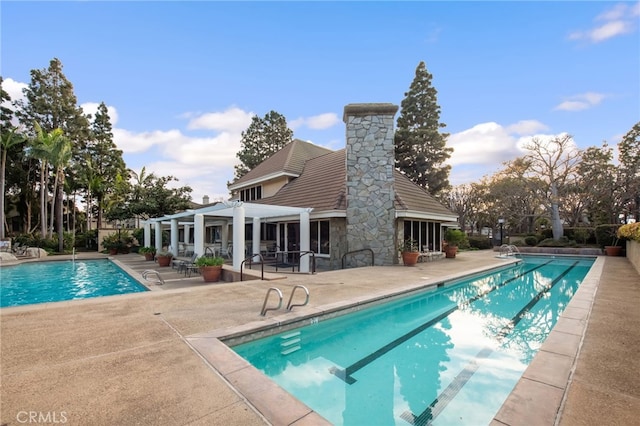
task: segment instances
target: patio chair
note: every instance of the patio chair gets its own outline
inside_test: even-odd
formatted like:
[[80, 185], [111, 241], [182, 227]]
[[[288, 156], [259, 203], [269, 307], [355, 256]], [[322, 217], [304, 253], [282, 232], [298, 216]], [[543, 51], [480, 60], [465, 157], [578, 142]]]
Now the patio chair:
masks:
[[176, 268], [178, 273], [183, 272], [187, 273], [186, 272], [189, 266], [192, 266], [195, 262], [198, 256], [197, 253], [193, 253], [191, 257], [192, 258], [186, 259], [188, 260], [182, 259], [174, 259], [172, 262], [172, 268]]

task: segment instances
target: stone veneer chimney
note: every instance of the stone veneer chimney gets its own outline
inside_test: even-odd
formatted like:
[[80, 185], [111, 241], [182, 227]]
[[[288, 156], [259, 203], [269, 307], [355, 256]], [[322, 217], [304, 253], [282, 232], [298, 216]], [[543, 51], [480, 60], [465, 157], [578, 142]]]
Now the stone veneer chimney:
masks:
[[204, 195], [202, 200], [202, 204], [205, 205], [209, 204], [210, 200], [209, 196], [208, 195]]
[[[388, 103], [365, 103], [345, 105], [343, 119], [346, 125], [346, 189], [347, 193], [346, 228], [348, 251], [371, 249], [374, 254], [374, 265], [393, 265], [397, 257], [395, 246], [394, 171], [395, 148], [394, 143], [394, 118], [399, 106]], [[371, 263], [370, 253], [363, 252], [353, 255], [351, 266], [362, 266]]]

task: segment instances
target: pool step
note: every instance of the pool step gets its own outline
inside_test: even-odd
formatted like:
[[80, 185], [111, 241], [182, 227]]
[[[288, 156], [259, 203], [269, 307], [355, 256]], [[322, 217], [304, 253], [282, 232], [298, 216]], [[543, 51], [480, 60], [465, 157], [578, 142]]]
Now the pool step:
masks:
[[281, 342], [280, 344], [281, 348], [281, 355], [287, 355], [297, 351], [301, 349], [300, 343], [301, 341], [300, 335], [300, 331], [296, 331], [280, 336]]

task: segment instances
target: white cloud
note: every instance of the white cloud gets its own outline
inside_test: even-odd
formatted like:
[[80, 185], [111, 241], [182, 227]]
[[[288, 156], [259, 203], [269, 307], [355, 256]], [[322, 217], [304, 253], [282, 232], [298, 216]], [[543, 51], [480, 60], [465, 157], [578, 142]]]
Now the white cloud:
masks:
[[252, 112], [248, 112], [236, 107], [231, 107], [222, 112], [213, 112], [202, 114], [191, 119], [186, 127], [190, 130], [205, 129], [210, 130], [227, 131], [239, 134], [248, 128], [251, 123], [252, 118], [255, 114]]
[[[2, 80], [2, 88], [10, 97], [12, 102], [20, 100], [25, 100], [24, 94], [23, 94], [22, 90], [28, 87], [28, 84], [24, 83], [18, 82], [10, 78], [7, 78]], [[6, 105], [5, 101], [3, 106], [11, 107], [11, 105]]]
[[[87, 102], [89, 103], [84, 103], [80, 105], [83, 110], [85, 114], [91, 114], [93, 120], [100, 104], [92, 102]], [[115, 127], [118, 121], [118, 114], [116, 108], [112, 106], [107, 106], [107, 110], [110, 120], [112, 127]]]
[[302, 117], [295, 119], [289, 122], [289, 127], [293, 130], [295, 130], [305, 126], [311, 129], [318, 130], [323, 130], [332, 127], [341, 122], [341, 121], [337, 114], [333, 113], [325, 113], [314, 116], [308, 117]]
[[505, 130], [509, 133], [520, 134], [531, 134], [540, 131], [547, 130], [548, 126], [536, 120], [522, 120], [514, 124], [507, 126]]
[[578, 111], [590, 108], [599, 104], [608, 96], [600, 93], [591, 92], [587, 92], [587, 93], [571, 96], [567, 99], [555, 107], [554, 106], [554, 110], [573, 111]]
[[536, 120], [523, 120], [516, 123], [504, 126], [494, 122], [480, 123], [467, 130], [452, 134], [448, 138], [447, 145], [455, 149], [449, 161], [452, 171], [450, 175], [452, 184], [457, 185], [477, 181], [484, 176], [498, 171], [506, 161], [510, 161], [524, 154], [524, 145], [534, 137], [544, 140], [549, 140], [554, 137], [564, 135], [540, 134], [541, 131], [548, 130], [548, 126]]
[[609, 9], [596, 17], [594, 21], [604, 21], [604, 23], [596, 26], [588, 30], [570, 32], [569, 39], [574, 40], [586, 40], [592, 43], [598, 43], [617, 36], [634, 32], [637, 28], [637, 17], [640, 16], [640, 3], [637, 2], [632, 5], [623, 3], [618, 4]]

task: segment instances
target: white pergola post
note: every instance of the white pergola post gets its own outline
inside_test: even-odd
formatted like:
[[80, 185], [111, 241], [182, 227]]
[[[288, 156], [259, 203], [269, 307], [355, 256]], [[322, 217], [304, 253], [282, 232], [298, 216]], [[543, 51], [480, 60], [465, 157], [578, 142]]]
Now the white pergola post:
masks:
[[189, 244], [190, 240], [190, 235], [191, 225], [189, 224], [185, 224], [183, 225], [184, 233], [184, 241], [185, 247]]
[[[310, 215], [308, 211], [300, 212], [300, 251], [302, 252], [310, 250]], [[300, 257], [300, 261], [299, 272], [309, 273], [309, 264], [310, 256], [311, 255], [307, 254]]]
[[202, 214], [194, 214], [194, 253], [199, 256], [203, 256], [205, 248], [204, 245], [205, 234], [204, 215]]
[[160, 220], [159, 220], [155, 222], [155, 247], [157, 252], [162, 251], [162, 224]]
[[151, 245], [151, 226], [150, 222], [144, 222], [143, 224], [144, 238], [144, 244], [142, 244], [146, 247], [150, 247]]
[[241, 264], [244, 259], [245, 243], [245, 210], [241, 203], [236, 204], [233, 208], [233, 270], [239, 273]]
[[[260, 233], [261, 217], [253, 217], [253, 226], [252, 249], [252, 254], [257, 255], [255, 254], [260, 254]], [[260, 259], [258, 256], [254, 256], [253, 261], [259, 263]]]
[[178, 255], [178, 234], [179, 236], [178, 229], [178, 220], [178, 218], [171, 219], [170, 225], [171, 245], [171, 251], [175, 257]]

